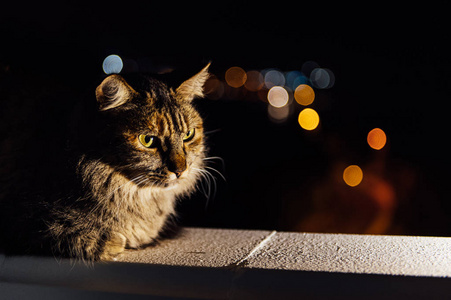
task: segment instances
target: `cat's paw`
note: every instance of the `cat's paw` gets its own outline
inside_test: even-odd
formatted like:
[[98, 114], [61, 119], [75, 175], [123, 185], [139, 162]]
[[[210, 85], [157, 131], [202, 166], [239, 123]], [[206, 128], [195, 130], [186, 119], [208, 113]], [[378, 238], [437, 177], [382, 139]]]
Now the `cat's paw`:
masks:
[[115, 260], [118, 255], [122, 253], [125, 249], [126, 244], [126, 240], [125, 236], [119, 233], [114, 233], [110, 239], [105, 244], [104, 250], [103, 251], [100, 256], [100, 260], [105, 261]]

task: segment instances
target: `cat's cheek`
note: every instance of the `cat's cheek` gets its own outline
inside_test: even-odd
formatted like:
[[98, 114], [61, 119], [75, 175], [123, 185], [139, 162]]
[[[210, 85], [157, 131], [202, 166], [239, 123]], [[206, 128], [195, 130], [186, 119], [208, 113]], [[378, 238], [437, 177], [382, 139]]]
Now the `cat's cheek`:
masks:
[[197, 157], [203, 157], [205, 154], [205, 148], [203, 144], [198, 145], [197, 147], [193, 147], [191, 150], [192, 153], [194, 153], [194, 156]]

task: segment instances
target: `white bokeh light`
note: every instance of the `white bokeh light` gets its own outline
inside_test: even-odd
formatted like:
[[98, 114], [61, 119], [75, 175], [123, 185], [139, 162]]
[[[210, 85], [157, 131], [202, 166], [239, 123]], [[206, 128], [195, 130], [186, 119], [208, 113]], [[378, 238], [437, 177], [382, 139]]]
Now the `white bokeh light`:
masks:
[[316, 68], [311, 72], [310, 77], [310, 79], [313, 86], [320, 89], [326, 89], [330, 88], [334, 85], [335, 81], [335, 77], [333, 73], [329, 69], [321, 68]]
[[286, 89], [280, 86], [273, 86], [269, 91], [267, 97], [269, 104], [274, 107], [279, 108], [283, 107], [283, 106], [287, 105], [287, 104], [289, 100], [289, 95]]

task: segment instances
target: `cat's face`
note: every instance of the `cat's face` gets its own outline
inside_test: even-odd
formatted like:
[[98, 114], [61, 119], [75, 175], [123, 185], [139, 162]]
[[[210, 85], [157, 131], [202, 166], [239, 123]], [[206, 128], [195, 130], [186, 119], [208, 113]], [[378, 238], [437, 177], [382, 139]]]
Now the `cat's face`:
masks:
[[202, 96], [202, 88], [205, 81], [208, 77], [207, 66], [199, 73], [185, 82], [174, 91], [159, 81], [149, 78], [142, 77], [137, 81], [126, 81], [123, 77], [116, 75], [109, 76], [97, 89], [97, 98], [101, 108], [111, 121], [112, 135], [109, 152], [116, 169], [136, 184], [145, 187], [153, 186], [161, 188], [175, 188], [181, 186], [189, 188], [193, 185], [201, 172], [205, 151], [202, 119], [191, 103], [193, 98], [197, 96]]

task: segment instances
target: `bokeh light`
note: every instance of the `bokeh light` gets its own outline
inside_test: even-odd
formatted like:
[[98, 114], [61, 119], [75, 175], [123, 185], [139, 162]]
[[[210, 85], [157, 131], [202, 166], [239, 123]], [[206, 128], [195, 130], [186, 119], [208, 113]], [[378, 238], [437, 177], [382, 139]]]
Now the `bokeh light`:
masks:
[[320, 89], [326, 89], [330, 88], [334, 85], [335, 81], [335, 77], [333, 73], [329, 69], [321, 68], [316, 68], [314, 69], [313, 69], [310, 75], [310, 79], [312, 83], [313, 86]]
[[112, 54], [114, 55], [110, 55], [105, 58], [102, 65], [103, 69], [104, 72], [109, 75], [110, 74], [116, 74], [120, 73], [123, 67], [123, 62], [121, 58], [117, 55]]
[[252, 70], [254, 71], [249, 71], [246, 73], [247, 77], [247, 79], [244, 85], [250, 91], [257, 91], [261, 89], [264, 83], [264, 79], [262, 74], [258, 71]]
[[369, 132], [367, 137], [367, 141], [370, 147], [376, 150], [380, 150], [381, 149], [385, 146], [387, 139], [385, 132], [382, 129], [378, 128], [374, 128]]
[[267, 100], [268, 90], [266, 88], [262, 87], [262, 89], [258, 90], [257, 93], [257, 98], [262, 101], [266, 103], [268, 99]]
[[206, 82], [204, 86], [204, 91], [208, 98], [214, 100], [220, 99], [224, 94], [225, 88], [224, 90], [224, 85], [216, 76], [212, 75]]
[[246, 73], [242, 68], [238, 67], [231, 67], [226, 71], [225, 75], [225, 79], [228, 85], [235, 88], [238, 88], [244, 85], [247, 79], [247, 77]]
[[284, 106], [287, 105], [287, 104], [289, 100], [289, 96], [287, 90], [280, 86], [273, 86], [268, 92], [267, 98], [270, 105], [274, 107], [279, 108]]
[[312, 76], [311, 75], [311, 73], [314, 69], [319, 68], [319, 64], [317, 62], [313, 61], [308, 61], [304, 62], [301, 68], [301, 72], [307, 76], [308, 77]]
[[310, 108], [306, 108], [300, 112], [298, 119], [298, 121], [301, 127], [306, 130], [313, 130], [317, 128], [319, 124], [320, 119], [318, 114], [315, 110]]
[[269, 89], [273, 87], [274, 86], [284, 86], [285, 84], [285, 77], [281, 71], [274, 69], [264, 70], [264, 82], [265, 86]]
[[348, 186], [354, 187], [360, 184], [363, 179], [363, 172], [359, 166], [355, 165], [350, 165], [344, 170], [343, 175], [343, 179]]
[[286, 86], [290, 88], [291, 90], [295, 90], [296, 88], [297, 87], [302, 84], [306, 84], [310, 81], [309, 80], [302, 72], [298, 71], [290, 71], [285, 74], [286, 84]]
[[315, 98], [315, 93], [313, 89], [308, 85], [304, 84], [300, 84], [295, 90], [294, 95], [295, 101], [301, 105], [306, 106], [307, 106], [313, 103], [313, 102]]
[[275, 106], [268, 105], [268, 115], [270, 120], [275, 123], [281, 123], [285, 122], [288, 118], [290, 114], [290, 108], [289, 104], [279, 108], [273, 107]]

